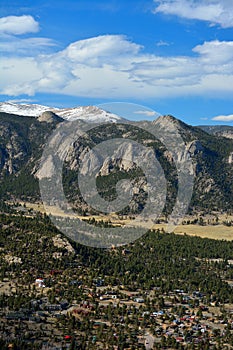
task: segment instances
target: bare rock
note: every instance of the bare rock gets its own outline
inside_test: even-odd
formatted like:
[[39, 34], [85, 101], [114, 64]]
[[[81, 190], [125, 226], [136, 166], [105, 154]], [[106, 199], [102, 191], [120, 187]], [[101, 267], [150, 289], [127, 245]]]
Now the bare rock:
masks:
[[36, 119], [40, 122], [52, 123], [57, 122], [62, 122], [63, 120], [64, 119], [60, 117], [53, 112], [49, 111], [46, 111], [44, 112]]

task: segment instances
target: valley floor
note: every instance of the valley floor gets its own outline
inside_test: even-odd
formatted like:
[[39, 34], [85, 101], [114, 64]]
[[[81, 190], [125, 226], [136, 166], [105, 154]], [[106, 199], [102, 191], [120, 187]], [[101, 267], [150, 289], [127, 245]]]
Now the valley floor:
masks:
[[[201, 215], [203, 213], [192, 215], [187, 216], [183, 219], [182, 223], [175, 227], [173, 232], [176, 234], [188, 235], [220, 240], [225, 239], [223, 240], [232, 241], [233, 239], [233, 216], [226, 213], [218, 213], [216, 212], [212, 214]], [[82, 220], [93, 219], [97, 221], [105, 221], [114, 225], [120, 226], [129, 225], [135, 226], [136, 225], [145, 227], [148, 229], [157, 229], [167, 231], [168, 226], [165, 221], [165, 218], [160, 218], [161, 223], [153, 223], [145, 221], [138, 223], [128, 217], [120, 218], [115, 215], [99, 216], [81, 216], [75, 213], [72, 215], [66, 213], [59, 208], [53, 206], [47, 207], [46, 211], [42, 203], [33, 203], [25, 202], [27, 203], [20, 203], [29, 209], [43, 213], [49, 213], [55, 216], [77, 218]]]

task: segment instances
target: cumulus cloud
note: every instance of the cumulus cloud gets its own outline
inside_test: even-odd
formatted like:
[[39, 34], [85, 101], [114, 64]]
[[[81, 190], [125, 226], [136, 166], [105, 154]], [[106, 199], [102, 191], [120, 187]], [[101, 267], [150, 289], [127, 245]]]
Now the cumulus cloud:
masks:
[[39, 37], [33, 37], [25, 38], [19, 37], [24, 34], [35, 33], [39, 31], [39, 24], [32, 16], [28, 15], [24, 15], [22, 16], [12, 16], [4, 17], [0, 18], [0, 50], [2, 54], [13, 55], [18, 56], [23, 55], [34, 56], [39, 53], [46, 52], [58, 44], [55, 41], [49, 38]]
[[219, 64], [231, 61], [233, 56], [233, 41], [221, 41], [216, 40], [209, 42], [205, 42], [201, 45], [197, 45], [193, 50], [195, 52], [201, 55], [202, 56], [202, 60], [206, 62], [207, 63], [214, 64]]
[[215, 121], [228, 122], [233, 122], [233, 114], [231, 115], [223, 115], [217, 116], [213, 118], [211, 119]]
[[71, 44], [62, 52], [62, 55], [67, 58], [71, 61], [79, 63], [84, 63], [91, 66], [101, 66], [104, 64], [111, 64], [113, 60], [115, 62], [120, 59], [122, 62], [125, 58], [130, 57], [138, 54], [141, 46], [131, 42], [127, 40], [126, 36], [120, 35], [104, 35], [96, 37], [78, 41]]
[[230, 0], [154, 0], [157, 6], [154, 10], [154, 13], [162, 13], [166, 15], [175, 15], [183, 18], [190, 19], [200, 20], [209, 22], [215, 25], [219, 25], [224, 28], [233, 27], [233, 2]]
[[28, 15], [24, 15], [20, 16], [9, 16], [0, 18], [0, 33], [5, 34], [20, 35], [28, 33], [35, 33], [39, 31], [39, 24], [32, 16]]
[[0, 86], [1, 93], [16, 96], [21, 93], [32, 95], [37, 92], [58, 93], [76, 96], [104, 98], [143, 98], [168, 97], [195, 95], [204, 95], [219, 96], [233, 93], [233, 41], [214, 41], [206, 42], [193, 48], [195, 55], [185, 56], [172, 56], [164, 57], [151, 54], [145, 54], [141, 46], [129, 40], [123, 35], [104, 35], [72, 43], [62, 50], [49, 54], [36, 54], [30, 57], [26, 55], [19, 57], [0, 57], [0, 73], [1, 77]]

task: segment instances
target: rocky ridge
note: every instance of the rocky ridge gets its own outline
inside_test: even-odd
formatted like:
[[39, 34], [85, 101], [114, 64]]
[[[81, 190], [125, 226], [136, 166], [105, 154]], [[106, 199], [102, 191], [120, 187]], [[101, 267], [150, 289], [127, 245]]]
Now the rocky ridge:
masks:
[[104, 122], [114, 122], [119, 121], [122, 119], [117, 115], [104, 110], [95, 106], [82, 106], [70, 108], [59, 108], [53, 107], [34, 104], [20, 104], [8, 102], [0, 102], [0, 112], [3, 112], [23, 116], [39, 117], [39, 120], [43, 121], [43, 113], [48, 112], [53, 113], [62, 118], [69, 121], [78, 120], [83, 120], [87, 122], [95, 123]]
[[[152, 122], [140, 122], [133, 125], [125, 123], [112, 123], [100, 126], [90, 131], [85, 137], [73, 142], [65, 160], [67, 179], [63, 179], [67, 195], [77, 208], [81, 205], [81, 198], [77, 184], [77, 174], [79, 169], [84, 176], [99, 167], [96, 177], [100, 185], [100, 191], [103, 196], [113, 193], [117, 182], [127, 176], [133, 176], [133, 193], [138, 195], [136, 207], [140, 208], [140, 202], [146, 184], [140, 169], [135, 165], [133, 148], [129, 144], [124, 143], [116, 147], [112, 156], [102, 158], [90, 150], [103, 141], [121, 138], [126, 141], [130, 139], [149, 148], [147, 153], [140, 152], [146, 163], [150, 164], [152, 155], [155, 154], [163, 169], [168, 186], [168, 198], [172, 204], [171, 198], [175, 196], [177, 191], [177, 171], [176, 166], [177, 162], [185, 164], [187, 157], [191, 157], [192, 161], [189, 165], [188, 172], [194, 175], [195, 179], [194, 194], [191, 206], [228, 208], [232, 207], [233, 190], [232, 186], [233, 180], [232, 158], [233, 150], [232, 140], [209, 134], [199, 128], [190, 126], [171, 116], [163, 116]], [[64, 144], [55, 149], [55, 153], [47, 157], [40, 167], [40, 160], [46, 141], [53, 130], [64, 134], [65, 130], [59, 117], [51, 112], [45, 112], [38, 118], [26, 117], [0, 113], [0, 170], [1, 192], [2, 196], [9, 195], [39, 198], [38, 181], [56, 175], [55, 156], [61, 157], [65, 148]], [[183, 147], [179, 147], [174, 142], [174, 147], [167, 148], [164, 142], [166, 133], [170, 138], [177, 129], [183, 141]], [[159, 140], [150, 133], [152, 126], [156, 129], [159, 136]], [[107, 187], [100, 178], [109, 178]], [[137, 185], [141, 184], [141, 191]], [[84, 210], [89, 210], [87, 205]]]

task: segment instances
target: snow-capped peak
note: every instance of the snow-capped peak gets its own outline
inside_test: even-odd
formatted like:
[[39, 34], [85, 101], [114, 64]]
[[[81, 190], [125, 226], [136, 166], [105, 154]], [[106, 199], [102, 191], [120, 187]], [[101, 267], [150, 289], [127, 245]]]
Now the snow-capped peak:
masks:
[[79, 107], [70, 108], [64, 109], [59, 109], [61, 110], [54, 112], [58, 115], [67, 120], [73, 121], [74, 120], [80, 119], [85, 120], [89, 122], [113, 122], [118, 121], [122, 119], [117, 115], [106, 111], [95, 106], [81, 106]]
[[115, 122], [121, 120], [122, 118], [115, 114], [106, 111], [99, 108], [95, 106], [83, 106], [71, 108], [65, 108], [61, 109], [53, 107], [46, 106], [35, 104], [20, 104], [9, 102], [2, 102], [0, 105], [0, 112], [4, 112], [24, 116], [39, 117], [44, 111], [50, 111], [67, 120], [78, 120], [78, 119], [93, 123], [100, 122]]
[[55, 108], [53, 108], [46, 106], [35, 104], [20, 104], [9, 102], [1, 102], [0, 105], [0, 111], [2, 112], [20, 115], [25, 116], [29, 116], [36, 117], [40, 115], [42, 113], [49, 110], [53, 110]]

